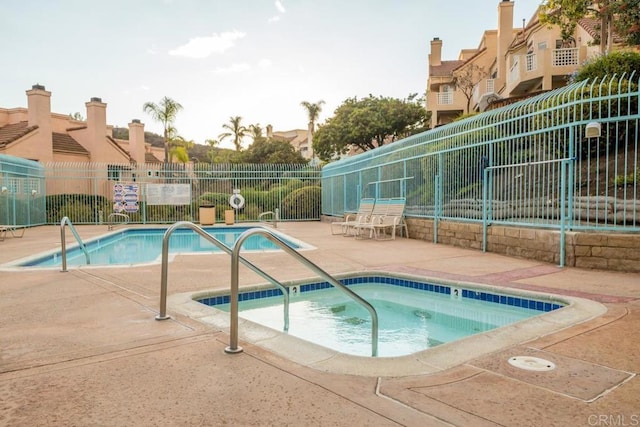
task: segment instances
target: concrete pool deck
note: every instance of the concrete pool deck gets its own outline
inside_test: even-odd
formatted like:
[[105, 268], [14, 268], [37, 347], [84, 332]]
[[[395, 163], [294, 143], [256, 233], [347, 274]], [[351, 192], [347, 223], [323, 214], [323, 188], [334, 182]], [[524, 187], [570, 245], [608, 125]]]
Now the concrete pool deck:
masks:
[[[23, 271], [0, 269], [0, 425], [236, 425], [391, 425], [423, 426], [432, 425], [514, 426], [569, 425], [640, 425], [640, 291], [640, 275], [570, 268], [408, 239], [379, 242], [332, 236], [329, 223], [280, 223], [278, 230], [317, 247], [303, 254], [330, 274], [379, 270], [581, 298], [602, 304], [608, 311], [573, 326], [492, 351], [428, 374], [385, 377], [329, 373], [295, 362], [241, 339], [242, 353], [230, 355], [223, 350], [230, 343], [228, 334], [168, 308], [171, 320], [155, 321], [159, 306], [160, 266], [72, 269], [66, 273], [55, 270]], [[230, 263], [227, 255], [180, 255], [169, 265], [169, 295], [229, 288]], [[0, 265], [60, 246], [60, 231], [57, 225], [28, 229], [22, 238], [7, 237], [0, 245]], [[314, 276], [285, 253], [255, 253], [246, 257], [279, 280], [296, 280]], [[556, 369], [546, 372], [526, 371], [511, 366], [507, 361], [514, 356], [538, 357], [555, 363]], [[84, 239], [106, 233], [106, 226], [76, 226]], [[241, 287], [265, 282], [241, 266]], [[66, 233], [70, 246], [73, 242], [71, 233]]]

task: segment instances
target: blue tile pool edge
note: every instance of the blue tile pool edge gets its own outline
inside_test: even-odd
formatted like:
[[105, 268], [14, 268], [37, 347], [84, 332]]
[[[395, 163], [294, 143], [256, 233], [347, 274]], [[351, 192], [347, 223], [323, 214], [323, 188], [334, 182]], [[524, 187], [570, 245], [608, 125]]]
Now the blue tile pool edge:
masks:
[[[453, 283], [445, 283], [441, 280], [428, 279], [406, 276], [398, 274], [380, 273], [372, 274], [363, 273], [344, 277], [335, 277], [346, 286], [365, 283], [377, 283], [410, 288], [433, 293], [449, 295], [457, 290], [461, 299], [468, 299], [535, 310], [542, 312], [550, 312], [564, 307], [571, 304], [555, 296], [547, 295], [532, 295], [532, 292], [525, 292], [503, 288], [499, 289], [493, 286], [457, 282]], [[239, 301], [244, 301], [278, 296], [282, 295], [282, 291], [268, 284], [243, 290], [238, 294]], [[212, 306], [230, 303], [230, 296], [228, 291], [224, 290], [213, 293], [194, 295], [194, 300], [204, 305]], [[334, 287], [326, 281], [316, 281], [302, 280], [300, 281], [284, 283], [289, 289], [293, 286], [298, 286], [301, 293], [314, 291]]]

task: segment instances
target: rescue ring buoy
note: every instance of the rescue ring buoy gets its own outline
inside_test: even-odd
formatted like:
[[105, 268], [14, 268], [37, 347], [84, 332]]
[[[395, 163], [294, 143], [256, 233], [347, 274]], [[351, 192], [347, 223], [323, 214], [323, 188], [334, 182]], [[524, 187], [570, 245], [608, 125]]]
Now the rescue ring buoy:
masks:
[[229, 202], [230, 206], [234, 208], [235, 209], [240, 209], [244, 206], [245, 202], [245, 200], [243, 196], [239, 194], [234, 194], [230, 197]]

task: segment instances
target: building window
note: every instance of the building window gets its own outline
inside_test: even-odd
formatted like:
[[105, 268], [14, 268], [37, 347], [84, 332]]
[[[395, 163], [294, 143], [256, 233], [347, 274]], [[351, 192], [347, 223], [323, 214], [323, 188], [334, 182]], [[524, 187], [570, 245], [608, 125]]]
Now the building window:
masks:
[[543, 50], [547, 49], [547, 42], [545, 41], [538, 43], [538, 50]]

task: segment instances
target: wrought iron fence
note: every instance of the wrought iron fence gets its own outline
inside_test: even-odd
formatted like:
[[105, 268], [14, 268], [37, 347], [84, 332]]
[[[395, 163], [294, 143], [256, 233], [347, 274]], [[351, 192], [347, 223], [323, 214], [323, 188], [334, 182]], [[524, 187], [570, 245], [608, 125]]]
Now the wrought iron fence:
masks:
[[632, 231], [640, 230], [639, 105], [639, 74], [629, 76], [613, 77], [591, 82], [584, 81], [513, 104], [434, 129], [362, 154], [331, 163], [322, 170], [322, 214], [341, 216], [344, 212], [357, 210], [360, 198], [406, 196], [408, 216], [452, 220], [482, 221], [486, 224], [526, 225], [572, 229], [604, 229]]
[[145, 164], [141, 165], [90, 163], [49, 163], [45, 165], [46, 187], [46, 223], [57, 224], [63, 216], [69, 217], [74, 224], [97, 224], [106, 222], [112, 213], [126, 214], [133, 223], [168, 223], [184, 220], [199, 222], [202, 208], [215, 208], [215, 219], [219, 222], [225, 220], [225, 211], [233, 211], [234, 222], [257, 221], [261, 213], [278, 210], [280, 220], [318, 220], [320, 216], [320, 167], [290, 164], [285, 165], [239, 164]]

